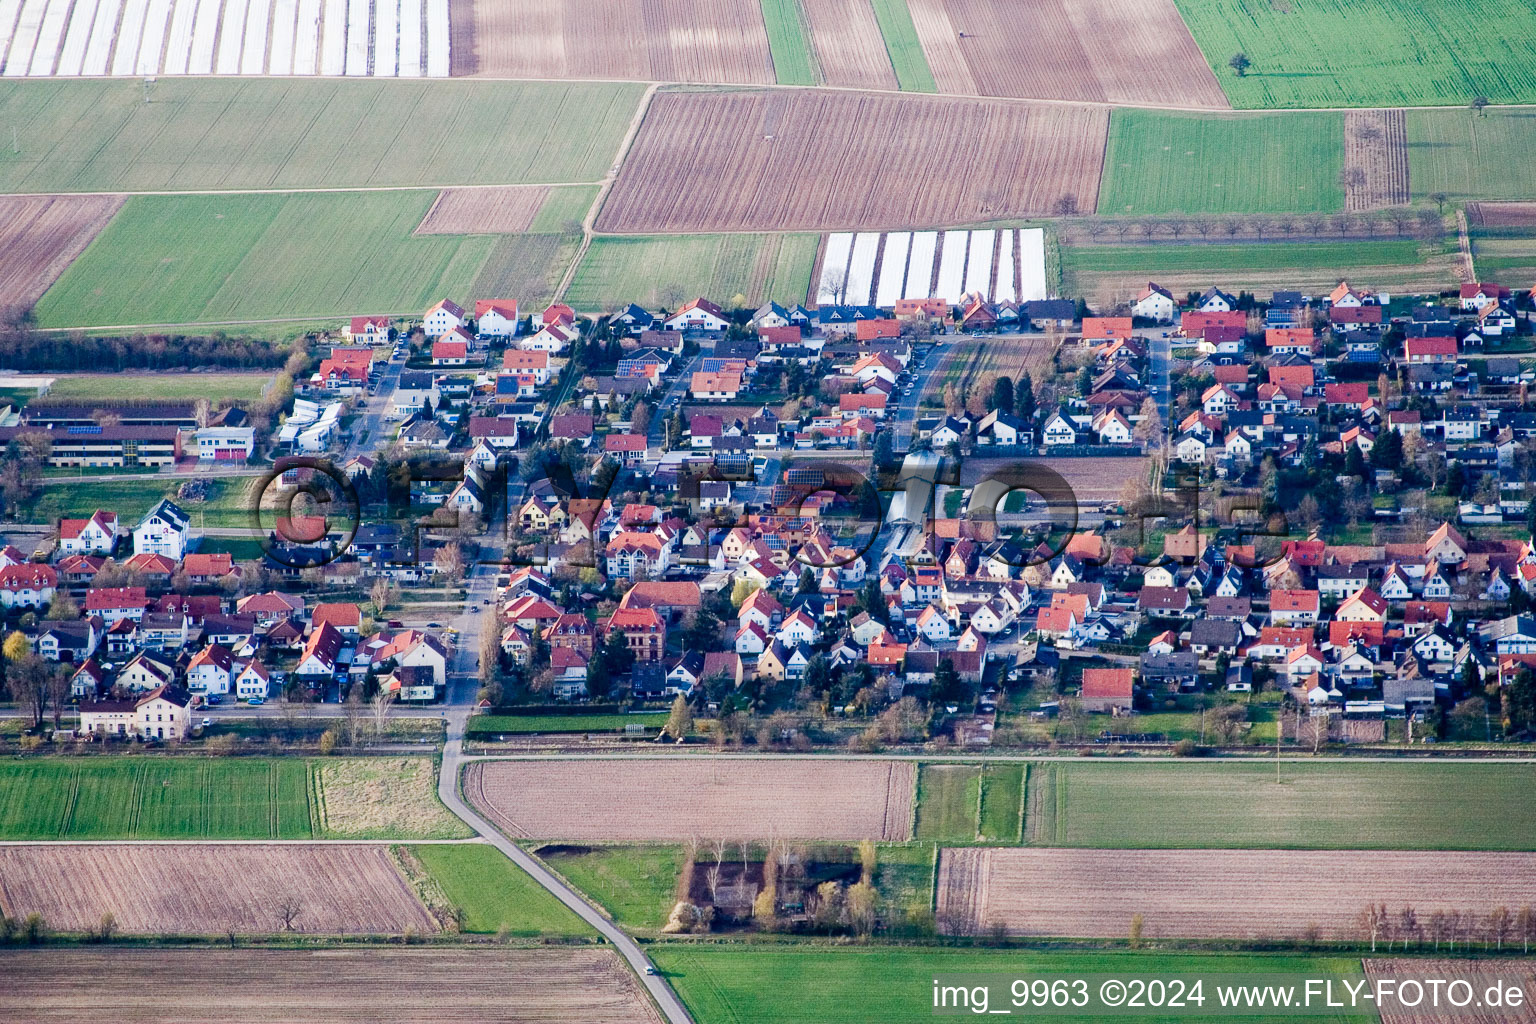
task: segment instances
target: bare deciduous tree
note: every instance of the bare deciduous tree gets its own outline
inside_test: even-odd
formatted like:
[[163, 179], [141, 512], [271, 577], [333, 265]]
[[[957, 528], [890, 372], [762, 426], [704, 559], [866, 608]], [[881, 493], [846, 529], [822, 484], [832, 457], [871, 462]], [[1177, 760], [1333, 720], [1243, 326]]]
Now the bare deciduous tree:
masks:
[[273, 912], [281, 924], [283, 930], [289, 932], [294, 931], [294, 922], [302, 911], [302, 904], [296, 895], [290, 893], [281, 897], [273, 907]]

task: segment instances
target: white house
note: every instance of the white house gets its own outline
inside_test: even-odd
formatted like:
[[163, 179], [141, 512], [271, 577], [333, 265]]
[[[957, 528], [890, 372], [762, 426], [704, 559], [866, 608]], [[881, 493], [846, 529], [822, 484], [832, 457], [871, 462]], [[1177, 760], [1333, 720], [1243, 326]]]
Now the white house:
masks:
[[58, 582], [57, 572], [51, 566], [35, 563], [25, 563], [17, 565], [8, 565], [0, 569], [0, 604], [7, 608], [23, 607], [36, 609], [52, 603]]
[[118, 517], [116, 513], [96, 510], [89, 519], [61, 519], [59, 550], [61, 555], [111, 555], [116, 542], [118, 527]]
[[1149, 281], [1147, 286], [1132, 306], [1133, 315], [1163, 323], [1171, 322], [1177, 309], [1177, 305], [1170, 291]]
[[191, 695], [179, 687], [162, 685], [135, 699], [83, 703], [80, 707], [80, 725], [82, 733], [149, 739], [184, 739], [191, 727]]
[[713, 332], [724, 332], [730, 325], [721, 308], [705, 299], [697, 298], [685, 304], [665, 320], [664, 325], [667, 330], [685, 331], [698, 330]]
[[1059, 412], [1054, 414], [1047, 420], [1042, 433], [1043, 443], [1047, 446], [1070, 445], [1077, 443], [1077, 428], [1064, 416]]
[[535, 334], [519, 342], [519, 348], [525, 351], [534, 351], [558, 354], [580, 337], [579, 329], [569, 322], [560, 320], [543, 327]]
[[160, 554], [178, 562], [183, 558], [190, 529], [190, 519], [187, 513], [168, 499], [163, 499], [143, 517], [133, 531], [134, 554]]
[[464, 325], [465, 312], [461, 307], [449, 300], [442, 300], [427, 310], [423, 318], [423, 330], [427, 338], [434, 339]]
[[518, 304], [515, 299], [492, 299], [490, 300], [477, 300], [475, 304], [475, 316], [478, 335], [484, 337], [509, 338], [516, 335], [519, 321]]
[[269, 696], [271, 678], [269, 670], [260, 662], [253, 660], [245, 665], [234, 678], [235, 697], [242, 701], [248, 701], [254, 698], [264, 700]]
[[187, 668], [187, 689], [195, 694], [210, 695], [225, 695], [230, 692], [233, 675], [233, 659], [230, 651], [219, 644], [213, 644], [196, 653]]

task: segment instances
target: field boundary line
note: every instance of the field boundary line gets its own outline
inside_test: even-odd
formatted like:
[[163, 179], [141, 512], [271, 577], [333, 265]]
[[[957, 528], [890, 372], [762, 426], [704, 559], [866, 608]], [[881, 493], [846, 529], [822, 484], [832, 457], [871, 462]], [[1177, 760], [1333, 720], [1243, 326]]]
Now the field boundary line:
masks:
[[274, 759], [268, 766], [267, 788], [268, 792], [269, 818], [268, 826], [270, 838], [276, 838], [280, 835], [279, 814], [279, 783], [278, 762]]
[[278, 187], [266, 188], [210, 189], [86, 190], [0, 193], [9, 198], [104, 197], [133, 197], [144, 196], [167, 197], [196, 196], [312, 194], [402, 192], [441, 192], [447, 190], [497, 190], [526, 187], [530, 188], [583, 187], [600, 186], [602, 181], [552, 182], [483, 183], [439, 183], [411, 185]]
[[137, 835], [143, 806], [145, 778], [149, 768], [146, 764], [135, 765], [135, 775], [130, 808], [130, 819], [127, 832], [131, 835]]
[[451, 839], [433, 838], [397, 838], [308, 839], [228, 838], [175, 838], [26, 840], [16, 839], [0, 839], [0, 848], [36, 846], [56, 847], [61, 846], [268, 846], [275, 845], [298, 846], [375, 846], [396, 844], [419, 845], [467, 845], [484, 844], [488, 841], [482, 836]]
[[211, 823], [209, 810], [212, 799], [212, 774], [211, 761], [201, 766], [201, 783], [200, 787], [202, 798], [199, 808], [199, 817], [201, 824], [200, 835], [205, 838], [209, 835], [211, 828]]
[[1018, 811], [1017, 845], [1023, 846], [1025, 840], [1024, 829], [1024, 824], [1027, 805], [1028, 781], [1032, 766], [1027, 763], [1020, 766], [1020, 791]]

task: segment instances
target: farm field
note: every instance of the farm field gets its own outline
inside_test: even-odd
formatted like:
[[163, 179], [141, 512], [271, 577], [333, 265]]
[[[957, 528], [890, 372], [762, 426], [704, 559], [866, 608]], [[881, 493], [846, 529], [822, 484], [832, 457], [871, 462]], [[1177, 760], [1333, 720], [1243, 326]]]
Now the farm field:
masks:
[[1330, 242], [1284, 242], [1159, 244], [1151, 246], [1061, 245], [1062, 289], [1065, 294], [1082, 295], [1092, 304], [1101, 305], [1133, 300], [1150, 278], [1177, 294], [1203, 289], [1219, 278], [1224, 289], [1252, 291], [1264, 297], [1279, 289], [1293, 288], [1307, 292], [1330, 289], [1343, 276], [1371, 279], [1376, 287], [1393, 292], [1416, 287], [1434, 292], [1457, 279], [1455, 250], [1443, 244], [1425, 244], [1411, 240], [1392, 239]]
[[1529, 788], [1535, 769], [1525, 765], [1425, 764], [1285, 764], [1277, 785], [1273, 765], [1228, 763], [1204, 765], [1031, 765], [1025, 838], [1032, 844], [1082, 847], [1466, 850], [1536, 850], [1536, 809], [1520, 796]]
[[579, 917], [493, 846], [481, 843], [413, 846], [410, 852], [419, 860], [450, 901], [464, 912], [463, 930], [473, 933], [504, 934], [520, 937], [561, 936], [586, 936], [593, 932]]
[[541, 308], [553, 299], [566, 270], [576, 258], [580, 241], [579, 234], [531, 234], [496, 236], [488, 255], [471, 285], [470, 294], [480, 296], [517, 297], [523, 308]]
[[775, 77], [778, 84], [808, 86], [817, 84], [818, 75], [807, 32], [797, 0], [760, 0], [762, 17], [768, 40]]
[[[1005, 5], [986, 0], [909, 0], [922, 44], [944, 92], [1040, 99], [1225, 108], [1228, 104], [1209, 67], [1181, 21], [1172, 0], [1035, 0]], [[1032, 26], [1027, 34], [1015, 31], [1021, 21]], [[1121, 44], [1128, 39], [1136, 40], [1134, 47]]]
[[739, 293], [750, 307], [772, 299], [786, 305], [806, 302], [818, 240], [814, 234], [742, 234], [682, 236], [599, 236], [592, 241], [563, 300], [581, 311], [598, 311], [635, 301], [647, 306], [674, 305], [699, 293], [727, 305]]
[[108, 222], [123, 203], [119, 196], [0, 196], [0, 311], [28, 308], [37, 300]]
[[899, 87], [902, 91], [937, 92], [938, 86], [929, 67], [913, 22], [913, 17], [906, 0], [872, 0], [874, 16]]
[[[1526, 998], [1522, 1006], [1482, 1007], [1458, 1012], [1457, 1016], [1472, 1024], [1521, 1024], [1531, 1019], [1531, 1007], [1536, 991], [1530, 980], [1536, 972], [1536, 961], [1502, 961], [1496, 965], [1467, 960], [1388, 959], [1367, 957], [1363, 962], [1366, 975], [1374, 985], [1377, 979], [1384, 977], [1403, 977], [1411, 973], [1426, 977], [1464, 980], [1475, 985], [1489, 975], [1517, 976], [1527, 980], [1524, 989]], [[1398, 1006], [1385, 1008], [1381, 1015], [1381, 1024], [1406, 1024], [1418, 1016]]]
[[437, 772], [433, 760], [423, 757], [380, 757], [376, 758], [324, 759], [311, 762], [319, 817], [326, 835], [341, 838], [462, 838], [474, 834], [470, 828], [441, 804], [436, 792]]
[[473, 5], [474, 64], [477, 74], [499, 78], [604, 79], [737, 84], [774, 84], [774, 66], [759, 0], [710, 0], [700, 3], [660, 0], [644, 4], [616, 4], [593, 0], [495, 0], [476, 0]]
[[[340, 950], [220, 949], [17, 949], [0, 952], [0, 970], [8, 980], [0, 994], [0, 1016], [13, 1024], [39, 1024], [77, 1017], [81, 1011], [80, 977], [92, 978], [100, 988], [90, 999], [95, 1011], [123, 1024], [325, 1024], [362, 1018], [381, 1024], [417, 1024], [448, 1019], [474, 1020], [479, 1024], [551, 1024], [558, 1021], [581, 1021], [585, 1024], [661, 1024], [654, 1009], [616, 953], [606, 949], [510, 949], [441, 947]], [[150, 1001], [139, 994], [149, 986], [160, 995]]]
[[[206, 844], [109, 844], [0, 846], [0, 911], [16, 920], [38, 912], [53, 930], [79, 933], [97, 926], [103, 913], [111, 912], [123, 933], [187, 935], [264, 934], [293, 930], [310, 934], [390, 934], [435, 932], [438, 926], [404, 880], [385, 845], [319, 845], [227, 846]], [[285, 921], [281, 906], [291, 899], [299, 908], [290, 921]]]
[[976, 841], [978, 828], [978, 813], [981, 769], [974, 765], [923, 763], [919, 768], [914, 838], [944, 844], [970, 843]]
[[1117, 109], [1111, 116], [1103, 182], [1099, 192], [1098, 213], [1105, 215], [1159, 215], [1175, 213], [1267, 213], [1332, 212], [1343, 208], [1344, 198], [1339, 179], [1343, 164], [1343, 114], [1325, 113], [1214, 116]]
[[613, 920], [629, 931], [659, 932], [675, 903], [685, 856], [683, 848], [677, 845], [557, 846], [540, 847], [535, 853], [584, 894], [608, 911]]
[[[698, 761], [608, 762], [481, 761], [468, 767], [463, 788], [471, 802], [512, 838], [614, 841], [676, 841], [690, 838], [867, 839], [906, 839], [910, 833], [915, 763], [852, 761], [824, 764], [777, 760], [739, 759], [724, 765]], [[638, 772], [646, 778], [647, 800], [633, 801], [628, 788]]]
[[1313, 927], [1325, 938], [1343, 940], [1361, 937], [1357, 918], [1364, 905], [1413, 906], [1425, 917], [1433, 910], [1458, 911], [1480, 921], [1499, 905], [1517, 907], [1536, 901], [1536, 859], [1530, 854], [1350, 851], [1348, 885], [1295, 883], [1316, 861], [1316, 855], [1305, 851], [1131, 850], [1062, 850], [977, 848], [943, 850], [939, 867], [937, 917], [942, 932], [978, 936], [1003, 926], [1010, 935], [1111, 938], [1126, 935], [1133, 915], [1142, 914], [1147, 938], [1235, 938], [1259, 940], [1299, 937]]
[[1493, 110], [1476, 117], [1464, 110], [1415, 110], [1407, 112], [1407, 132], [1412, 194], [1421, 199], [1443, 192], [1454, 200], [1476, 199], [1505, 200], [1536, 199], [1536, 187], [1528, 170], [1536, 160], [1536, 133], [1531, 130], [1530, 110]]
[[[1084, 209], [1095, 207], [1107, 119], [1105, 111], [900, 94], [884, 95], [804, 91], [662, 92], [656, 95], [597, 222], [598, 230], [617, 233], [782, 230], [892, 229], [994, 221], [1054, 210], [1064, 200]], [[824, 145], [819, 134], [828, 123], [867, 126], [834, 148]], [[699, 147], [699, 135], [723, 140], [719, 146]], [[904, 142], [916, 136], [927, 140], [920, 149]]]
[[440, 81], [220, 79], [159, 79], [147, 105], [139, 81], [4, 82], [0, 87], [0, 123], [16, 126], [21, 153], [0, 159], [0, 192], [37, 192], [248, 189], [546, 183], [599, 180], [608, 172], [643, 90], [630, 84]]
[[[1292, 973], [1298, 976], [1360, 978], [1359, 959], [1253, 954], [1176, 954], [1152, 952], [1048, 952], [1029, 950], [971, 950], [915, 947], [858, 948], [807, 946], [742, 947], [663, 945], [651, 947], [653, 958], [698, 1020], [756, 1024], [844, 1024], [876, 1020], [893, 1024], [919, 1024], [934, 1019], [932, 980], [937, 975], [996, 974], [1059, 976], [1100, 973], [1155, 977], [1219, 973]], [[1355, 1017], [1320, 1015], [1310, 1018], [1320, 1022], [1355, 1021], [1375, 1023], [1375, 1013]], [[1210, 1019], [1210, 1005], [1202, 1015], [1156, 1017], [1163, 1024]], [[1273, 1024], [1287, 1017], [1243, 1017], [1248, 1020]]]
[[978, 834], [983, 842], [1013, 844], [1022, 840], [1023, 798], [1027, 766], [1016, 763], [983, 765], [981, 778], [979, 825]]
[[1345, 210], [1358, 211], [1408, 204], [1411, 198], [1405, 110], [1354, 110], [1344, 114], [1344, 176]]
[[72, 374], [55, 376], [48, 392], [49, 398], [89, 400], [128, 399], [186, 399], [207, 398], [215, 404], [222, 400], [248, 402], [258, 400], [273, 380], [273, 374], [267, 371], [255, 372], [171, 373], [159, 371], [150, 373]]
[[[889, 41], [882, 36], [879, 5], [866, 0], [804, 0], [799, 6], [806, 20], [806, 25], [822, 82], [835, 86], [880, 89], [898, 89], [898, 73], [893, 71], [892, 58], [887, 49]], [[906, 80], [900, 86], [907, 89], [915, 69], [905, 68]]]
[[[45, 479], [44, 485], [23, 510], [30, 522], [54, 524], [62, 517], [89, 517], [97, 507], [114, 509], [125, 519], [136, 520], [165, 497], [174, 497], [184, 477], [147, 476], [117, 480], [93, 480], [85, 483], [73, 482], [66, 476]], [[249, 527], [252, 522], [248, 495], [259, 478], [253, 477], [212, 478], [208, 482], [208, 497], [205, 501], [182, 502], [183, 508], [190, 513], [196, 527]]]
[[1494, 277], [1520, 281], [1536, 276], [1536, 227], [1470, 227], [1469, 232], [1476, 270], [1480, 276], [1486, 273]]
[[467, 295], [498, 242], [487, 236], [417, 236], [413, 234], [435, 197], [428, 191], [380, 192], [169, 196], [135, 196], [35, 306], [39, 324], [52, 327], [142, 324], [182, 324], [345, 315], [357, 309], [414, 314], [444, 295]]
[[[1486, 0], [1478, 3], [1442, 2], [1425, 5], [1390, 4], [1374, 0], [1332, 0], [1328, 3], [1255, 5], [1238, 0], [1175, 0], [1180, 14], [1235, 108], [1464, 105], [1480, 94], [1495, 103], [1536, 102], [1536, 45], [1526, 30], [1530, 8], [1521, 0]], [[1241, 79], [1226, 66], [1229, 58], [1240, 51], [1252, 60], [1251, 70]], [[1487, 44], [1468, 49], [1463, 41], [1474, 36]]]
[[[453, 838], [470, 833], [437, 802], [429, 759], [331, 759], [324, 761], [248, 759], [220, 760], [105, 756], [83, 760], [39, 759], [0, 765], [0, 840], [91, 839], [298, 839], [321, 838]], [[396, 766], [395, 776], [384, 781], [377, 777], [385, 765]]]
[[500, 734], [579, 733], [592, 732], [623, 732], [628, 725], [642, 726], [647, 732], [654, 732], [664, 725], [668, 715], [664, 712], [634, 714], [584, 714], [562, 715], [476, 715], [471, 717], [467, 729], [468, 736], [485, 737]]
[[455, 235], [476, 234], [509, 234], [527, 232], [552, 192], [548, 186], [507, 186], [494, 188], [468, 189], [444, 189], [438, 196], [414, 233]]

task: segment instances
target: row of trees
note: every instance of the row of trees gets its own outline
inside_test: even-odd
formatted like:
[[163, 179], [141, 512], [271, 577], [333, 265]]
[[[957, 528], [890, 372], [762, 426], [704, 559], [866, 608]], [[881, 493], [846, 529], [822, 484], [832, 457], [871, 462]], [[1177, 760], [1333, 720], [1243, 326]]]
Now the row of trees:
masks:
[[136, 335], [124, 338], [91, 337], [83, 334], [72, 335], [67, 344], [60, 344], [57, 336], [37, 333], [24, 323], [0, 331], [0, 364], [22, 371], [117, 372], [128, 370], [167, 370], [206, 367], [247, 370], [274, 369], [283, 365], [289, 353], [267, 341], [224, 336]]
[[1482, 941], [1485, 947], [1502, 950], [1506, 942], [1521, 942], [1525, 952], [1529, 952], [1531, 941], [1536, 938], [1536, 913], [1530, 905], [1522, 906], [1517, 913], [1502, 904], [1487, 912], [1436, 909], [1426, 916], [1410, 904], [1391, 912], [1385, 903], [1367, 903], [1358, 914], [1357, 923], [1362, 937], [1370, 939], [1372, 952], [1376, 951], [1378, 941], [1384, 943], [1389, 952], [1397, 942], [1406, 951], [1411, 943], [1420, 948], [1430, 941], [1437, 952], [1443, 942], [1452, 953], [1460, 943], [1462, 949], [1469, 950], [1473, 942]]

